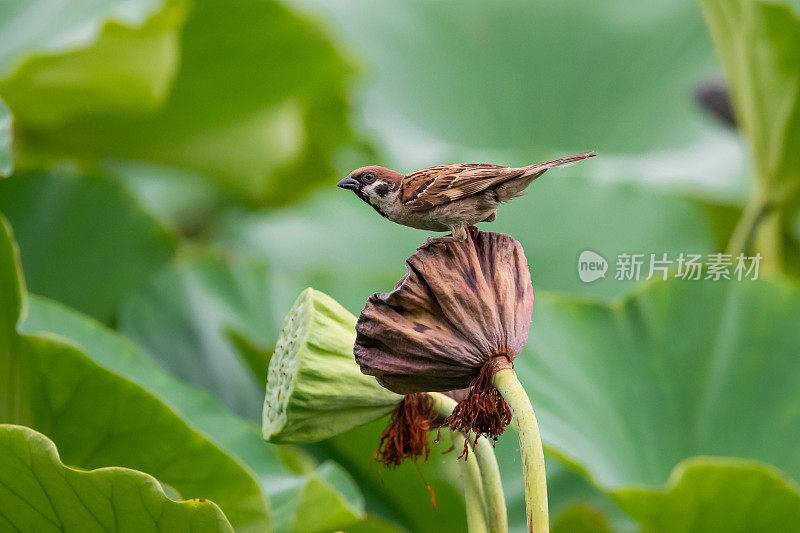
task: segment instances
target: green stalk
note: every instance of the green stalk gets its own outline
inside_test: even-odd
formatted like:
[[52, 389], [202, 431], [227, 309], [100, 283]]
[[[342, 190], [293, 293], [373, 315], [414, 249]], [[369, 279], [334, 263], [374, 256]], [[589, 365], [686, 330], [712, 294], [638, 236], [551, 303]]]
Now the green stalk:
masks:
[[[468, 533], [489, 533], [487, 522], [481, 479], [481, 474], [479, 470], [478, 464], [473, 454], [469, 454], [464, 462], [458, 461], [461, 466], [461, 475], [464, 486], [464, 491], [467, 517]], [[463, 449], [466, 442], [466, 438], [461, 432], [451, 431], [452, 439], [456, 450]]]
[[752, 251], [759, 228], [769, 211], [769, 205], [758, 196], [753, 196], [748, 202], [743, 211], [741, 216], [734, 229], [727, 247], [727, 253], [735, 255]]
[[517, 377], [516, 373], [510, 369], [501, 369], [493, 376], [493, 383], [505, 400], [517, 425], [521, 453], [525, 492], [527, 521], [529, 533], [547, 533], [549, 529], [546, 479], [543, 449], [535, 414], [529, 399]]
[[763, 257], [760, 270], [761, 274], [775, 274], [780, 272], [783, 261], [782, 240], [781, 213], [778, 208], [779, 204], [762, 199], [760, 194], [752, 197], [746, 206], [731, 236], [726, 252], [735, 258], [741, 253], [751, 254], [758, 251]]
[[[488, 521], [488, 528], [491, 533], [507, 533], [508, 529], [506, 503], [498, 465], [493, 447], [485, 437], [480, 437], [473, 449], [475, 458], [479, 469]], [[451, 415], [456, 404], [453, 399], [443, 394], [434, 392], [429, 394], [434, 400], [434, 408], [443, 418]], [[460, 445], [456, 444], [456, 450], [460, 452], [463, 447], [463, 440]], [[470, 441], [474, 442], [474, 435], [469, 434]]]
[[477, 441], [474, 451], [480, 471], [486, 505], [488, 513], [489, 528], [492, 533], [507, 533], [508, 529], [506, 504], [499, 469], [494, 450], [488, 439], [482, 436]]

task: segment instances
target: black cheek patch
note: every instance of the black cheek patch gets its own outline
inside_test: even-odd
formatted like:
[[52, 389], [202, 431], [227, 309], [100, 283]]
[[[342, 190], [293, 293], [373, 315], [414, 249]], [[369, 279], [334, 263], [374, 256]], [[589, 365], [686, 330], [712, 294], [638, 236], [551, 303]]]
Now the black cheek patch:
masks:
[[390, 192], [391, 188], [392, 187], [388, 184], [385, 183], [378, 185], [374, 188], [374, 192], [379, 196], [384, 197]]

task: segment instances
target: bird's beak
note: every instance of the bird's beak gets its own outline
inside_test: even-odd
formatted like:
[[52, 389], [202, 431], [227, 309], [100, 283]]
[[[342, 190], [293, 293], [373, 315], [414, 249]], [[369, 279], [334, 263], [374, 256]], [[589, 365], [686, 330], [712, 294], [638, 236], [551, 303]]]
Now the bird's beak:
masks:
[[338, 187], [349, 190], [356, 190], [360, 187], [360, 183], [355, 179], [349, 176], [338, 182], [337, 185]]

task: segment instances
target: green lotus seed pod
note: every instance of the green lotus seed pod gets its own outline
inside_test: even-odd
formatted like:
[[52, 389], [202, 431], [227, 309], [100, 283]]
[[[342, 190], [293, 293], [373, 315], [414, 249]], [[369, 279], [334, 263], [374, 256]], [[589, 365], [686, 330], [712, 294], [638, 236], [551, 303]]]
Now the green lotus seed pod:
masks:
[[402, 397], [382, 387], [374, 377], [362, 374], [353, 354], [356, 318], [333, 299], [321, 292], [308, 288], [299, 296], [286, 318], [269, 365], [263, 414], [263, 437], [270, 442], [281, 443], [316, 442], [385, 416], [398, 405]]

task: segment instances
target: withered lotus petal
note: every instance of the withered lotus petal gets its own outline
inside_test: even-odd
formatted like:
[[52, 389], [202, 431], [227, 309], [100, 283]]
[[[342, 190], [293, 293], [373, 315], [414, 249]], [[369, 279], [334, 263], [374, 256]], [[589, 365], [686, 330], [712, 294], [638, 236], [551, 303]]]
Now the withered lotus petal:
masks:
[[[466, 399], [468, 395], [470, 388], [465, 388], [443, 392], [443, 394], [456, 402], [456, 404]], [[440, 413], [436, 413], [431, 419], [430, 426], [433, 430], [443, 426], [444, 421], [446, 417]]]
[[457, 403], [463, 401], [467, 396], [469, 392], [469, 387], [460, 389], [444, 392], [444, 394], [452, 399]]
[[508, 235], [483, 232], [471, 227], [466, 240], [434, 243], [422, 248], [407, 260], [408, 273], [391, 292], [374, 294], [369, 298], [356, 326], [355, 357], [363, 373], [375, 376], [384, 387], [401, 394], [428, 391], [447, 391], [467, 387], [485, 361], [494, 355], [505, 354], [513, 361], [526, 342], [532, 314], [533, 294], [529, 270], [521, 245]]

